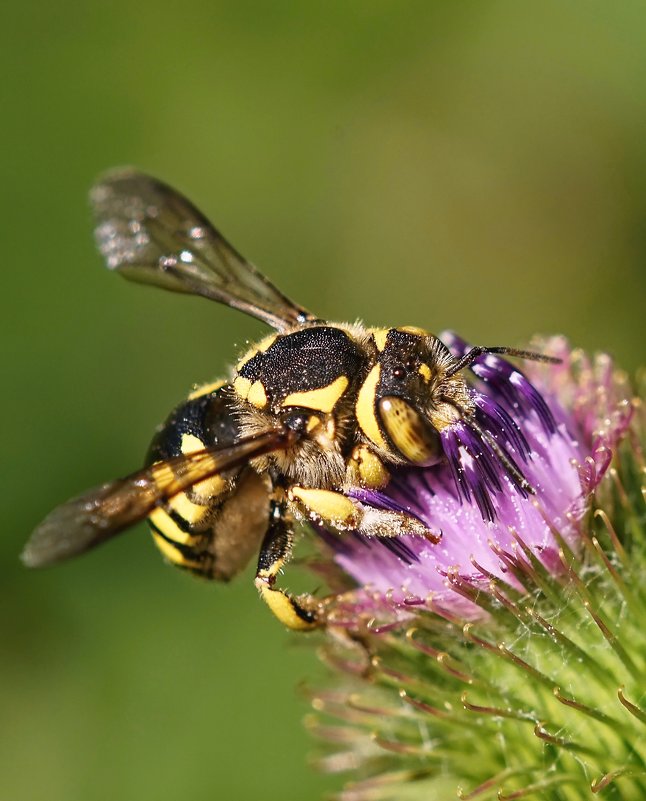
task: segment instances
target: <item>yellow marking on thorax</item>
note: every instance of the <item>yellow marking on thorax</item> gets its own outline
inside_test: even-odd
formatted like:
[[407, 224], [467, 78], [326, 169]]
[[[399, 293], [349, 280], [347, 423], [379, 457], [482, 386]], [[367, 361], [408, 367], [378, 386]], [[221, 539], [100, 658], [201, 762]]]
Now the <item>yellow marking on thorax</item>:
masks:
[[246, 400], [248, 396], [252, 383], [249, 379], [241, 376], [237, 376], [233, 383], [233, 387], [235, 392], [242, 400]]
[[276, 334], [271, 334], [264, 338], [258, 343], [254, 345], [241, 357], [236, 366], [236, 370], [240, 371], [244, 365], [259, 353], [265, 352], [276, 340], [277, 336]]
[[380, 377], [381, 368], [379, 364], [375, 364], [371, 370], [360, 389], [357, 398], [355, 409], [356, 418], [359, 425], [365, 435], [375, 444], [382, 448], [387, 448], [387, 446], [378, 424], [375, 411], [375, 396], [376, 390]]
[[416, 326], [403, 326], [397, 328], [397, 331], [425, 337], [429, 335], [427, 331], [423, 329]]
[[330, 413], [334, 408], [336, 404], [347, 388], [349, 383], [348, 377], [341, 375], [327, 386], [307, 391], [290, 393], [282, 402], [282, 407], [293, 406], [299, 406], [311, 409], [325, 413]]
[[262, 409], [267, 405], [267, 396], [263, 384], [257, 380], [251, 386], [247, 395], [247, 401], [257, 408]]
[[381, 329], [375, 329], [371, 332], [376, 345], [379, 351], [383, 351], [386, 345], [386, 340], [390, 329], [383, 328]]
[[353, 502], [341, 493], [330, 490], [303, 488], [295, 486], [290, 489], [288, 496], [293, 500], [294, 498], [305, 506], [308, 511], [313, 513], [325, 521], [341, 527], [346, 527], [352, 525], [356, 517], [356, 510]]
[[423, 377], [426, 382], [430, 381], [432, 373], [430, 368], [427, 364], [423, 363], [418, 368], [419, 374]]
[[213, 382], [198, 386], [188, 395], [188, 399], [191, 400], [198, 398], [211, 393], [227, 384], [226, 380], [221, 379]]

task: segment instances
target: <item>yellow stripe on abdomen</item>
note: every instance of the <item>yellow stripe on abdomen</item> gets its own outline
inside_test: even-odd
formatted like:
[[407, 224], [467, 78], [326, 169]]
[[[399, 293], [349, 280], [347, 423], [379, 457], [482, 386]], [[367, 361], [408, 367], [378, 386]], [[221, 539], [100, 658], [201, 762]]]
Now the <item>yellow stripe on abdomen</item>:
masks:
[[[193, 485], [191, 490], [203, 500], [218, 497], [228, 488], [228, 481], [217, 474]], [[188, 433], [183, 433], [181, 443], [181, 452], [186, 455], [203, 450], [207, 447], [196, 435]], [[184, 501], [180, 500], [181, 495], [176, 496], [170, 503], [172, 507], [174, 502], [183, 508], [173, 507], [190, 522], [194, 522], [193, 517], [200, 516], [200, 509], [202, 505], [191, 501], [184, 495], [186, 502], [198, 508], [193, 510], [186, 506]]]
[[186, 558], [179, 549], [175, 547], [157, 532], [153, 530], [152, 533], [156, 545], [165, 558], [170, 562], [185, 568], [197, 569], [201, 568], [199, 562]]
[[210, 508], [207, 504], [196, 503], [189, 499], [185, 492], [181, 492], [168, 501], [168, 506], [190, 525], [195, 526], [199, 525], [204, 519], [208, 513]]
[[217, 380], [217, 381], [197, 386], [188, 396], [188, 400], [193, 400], [216, 391], [226, 385], [229, 382], [225, 380]]
[[189, 546], [195, 543], [200, 537], [200, 535], [194, 535], [183, 530], [163, 508], [159, 507], [150, 512], [149, 519], [164, 537], [180, 544]]

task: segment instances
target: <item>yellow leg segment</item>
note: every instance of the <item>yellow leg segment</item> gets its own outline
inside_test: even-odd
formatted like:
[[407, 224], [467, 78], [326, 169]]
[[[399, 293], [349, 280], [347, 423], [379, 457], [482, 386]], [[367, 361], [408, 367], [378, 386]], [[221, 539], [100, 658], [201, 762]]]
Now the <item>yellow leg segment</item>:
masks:
[[354, 448], [351, 458], [348, 462], [348, 470], [347, 477], [350, 483], [355, 484], [363, 488], [372, 489], [380, 489], [386, 486], [390, 478], [388, 471], [379, 457], [375, 454], [371, 448], [366, 445], [359, 445]]
[[410, 535], [424, 537], [435, 543], [439, 541], [440, 535], [432, 532], [420, 521], [411, 515], [395, 511], [378, 509], [361, 503], [337, 491], [291, 486], [287, 496], [296, 513], [311, 520], [341, 531], [353, 530], [368, 536], [387, 537]]
[[292, 630], [309, 631], [323, 624], [320, 613], [321, 604], [309, 595], [293, 596], [285, 591], [274, 586], [278, 575], [290, 556], [293, 539], [288, 522], [285, 517], [285, 508], [277, 503], [272, 511], [270, 525], [261, 547], [255, 581], [255, 585], [263, 599], [280, 622]]
[[288, 493], [288, 499], [307, 511], [309, 516], [314, 516], [324, 522], [342, 529], [355, 527], [358, 521], [356, 505], [353, 500], [339, 492], [321, 489], [292, 486]]

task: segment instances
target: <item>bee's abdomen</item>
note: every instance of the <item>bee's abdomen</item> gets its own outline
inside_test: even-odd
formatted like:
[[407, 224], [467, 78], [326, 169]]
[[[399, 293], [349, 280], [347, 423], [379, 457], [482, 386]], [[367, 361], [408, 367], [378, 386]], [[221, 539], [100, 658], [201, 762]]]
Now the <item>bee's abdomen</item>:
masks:
[[201, 442], [201, 448], [215, 446], [225, 447], [234, 444], [239, 435], [239, 430], [233, 410], [234, 402], [230, 387], [224, 382], [217, 382], [193, 393], [173, 410], [163, 425], [159, 427], [150, 446], [147, 458], [148, 463], [170, 458], [189, 451], [183, 450], [182, 443], [192, 437]]
[[[242, 569], [258, 546], [258, 542], [265, 530], [268, 516], [268, 491], [263, 479], [248, 467], [209, 478], [176, 495], [153, 511], [148, 519], [156, 544], [169, 562], [207, 577], [226, 580]], [[148, 463], [158, 462], [213, 446], [226, 447], [235, 443], [239, 430], [233, 407], [235, 402], [228, 386], [215, 386], [196, 393], [176, 408], [156, 434], [149, 450]]]

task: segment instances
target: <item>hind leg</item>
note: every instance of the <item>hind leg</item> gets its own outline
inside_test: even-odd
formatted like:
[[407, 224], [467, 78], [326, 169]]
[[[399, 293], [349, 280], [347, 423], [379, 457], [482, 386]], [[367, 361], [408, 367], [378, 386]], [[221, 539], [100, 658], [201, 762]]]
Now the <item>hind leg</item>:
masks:
[[263, 541], [260, 551], [255, 580], [255, 585], [263, 599], [277, 618], [286, 626], [292, 630], [307, 631], [322, 625], [321, 604], [313, 596], [307, 595], [294, 596], [274, 585], [283, 565], [290, 559], [293, 541], [291, 519], [282, 503], [274, 501], [272, 505], [269, 527]]

